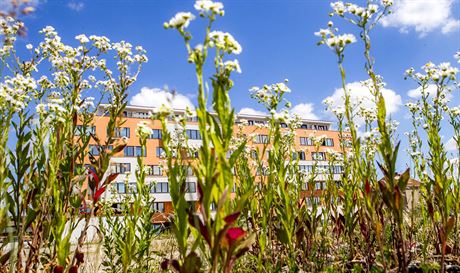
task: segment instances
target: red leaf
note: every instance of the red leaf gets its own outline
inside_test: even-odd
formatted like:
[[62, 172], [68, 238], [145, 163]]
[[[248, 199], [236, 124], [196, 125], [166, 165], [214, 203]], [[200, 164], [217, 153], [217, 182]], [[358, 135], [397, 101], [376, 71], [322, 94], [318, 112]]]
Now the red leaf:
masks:
[[98, 175], [90, 168], [88, 168], [88, 173], [89, 171], [90, 177], [91, 177], [95, 180], [96, 184], [95, 183], [95, 188], [98, 188], [100, 180], [99, 179]]
[[229, 224], [233, 224], [237, 219], [239, 217], [240, 213], [239, 211], [236, 212], [229, 215], [224, 218], [224, 221]]
[[241, 228], [237, 227], [233, 227], [227, 230], [226, 236], [230, 243], [231, 244], [240, 238], [242, 238], [247, 233]]
[[365, 185], [365, 191], [367, 195], [371, 192], [371, 188], [370, 184], [368, 180], [366, 180]]
[[112, 174], [111, 174], [108, 176], [106, 184], [108, 184], [114, 180], [116, 179], [119, 174], [120, 173], [114, 173]]
[[94, 198], [93, 196], [94, 203], [96, 203], [102, 194], [103, 193], [104, 193], [106, 189], [105, 185], [104, 187], [99, 188], [94, 195]]

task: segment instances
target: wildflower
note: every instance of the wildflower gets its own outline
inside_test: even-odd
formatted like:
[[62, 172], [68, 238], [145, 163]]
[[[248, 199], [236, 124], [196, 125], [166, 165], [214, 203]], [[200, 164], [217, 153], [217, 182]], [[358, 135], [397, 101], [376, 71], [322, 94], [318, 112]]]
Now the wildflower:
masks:
[[26, 47], [29, 51], [30, 50], [33, 48], [32, 44], [27, 44]]
[[209, 37], [210, 41], [209, 43], [211, 47], [216, 47], [216, 48], [224, 51], [230, 54], [234, 54], [238, 55], [242, 52], [242, 48], [241, 46], [234, 38], [230, 33], [218, 31], [213, 31], [209, 33]]
[[210, 0], [199, 0], [195, 3], [194, 7], [196, 10], [200, 12], [200, 16], [203, 16], [210, 13], [213, 14], [218, 14], [221, 16], [225, 15], [224, 14], [223, 5], [221, 2], [214, 2]]
[[165, 28], [175, 28], [181, 30], [188, 27], [191, 21], [195, 19], [195, 17], [192, 13], [188, 12], [178, 12], [174, 17], [169, 20], [169, 22], [165, 22], [164, 25]]
[[238, 60], [234, 59], [236, 60], [230, 61], [226, 61], [224, 64], [225, 69], [231, 72], [232, 71], [237, 71], [235, 72], [240, 73], [242, 72], [239, 64]]
[[460, 51], [458, 52], [456, 52], [456, 54], [454, 56], [455, 59], [457, 59], [457, 62], [460, 63]]
[[86, 35], [82, 34], [78, 35], [74, 38], [77, 40], [82, 44], [85, 44], [89, 42], [90, 41], [87, 37]]

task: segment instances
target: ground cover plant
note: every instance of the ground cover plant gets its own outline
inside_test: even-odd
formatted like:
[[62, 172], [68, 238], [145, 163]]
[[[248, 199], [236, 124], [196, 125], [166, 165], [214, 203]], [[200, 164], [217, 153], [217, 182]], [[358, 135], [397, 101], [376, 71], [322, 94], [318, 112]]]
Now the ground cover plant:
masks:
[[[383, 94], [384, 79], [373, 56], [373, 32], [381, 20], [390, 13], [393, 5], [391, 0], [366, 0], [363, 6], [339, 1], [331, 3], [331, 21], [316, 33], [319, 45], [328, 48], [337, 58], [337, 68], [343, 91], [343, 106], [325, 100], [326, 107], [336, 118], [336, 125], [340, 138], [340, 151], [327, 151], [328, 166], [320, 168], [316, 160], [310, 172], [300, 168], [300, 153], [317, 153], [326, 137], [319, 132], [312, 133], [310, 150], [299, 150], [294, 143], [301, 124], [301, 117], [289, 114], [290, 104], [284, 96], [291, 91], [287, 80], [251, 88], [249, 95], [269, 112], [268, 123], [259, 125], [257, 129], [266, 130], [268, 138], [260, 145], [254, 145], [254, 134], [244, 132], [245, 120], [235, 126], [236, 116], [230, 100], [233, 85], [232, 74], [241, 72], [238, 60], [232, 58], [242, 52], [242, 47], [232, 34], [214, 29], [215, 21], [225, 15], [223, 3], [206, 0], [197, 0], [194, 5], [195, 12], [179, 12], [163, 25], [169, 31], [175, 30], [183, 40], [190, 65], [195, 71], [198, 107], [177, 117], [167, 105], [155, 110], [150, 121], [139, 123], [137, 131], [142, 153], [146, 151], [146, 140], [151, 133], [150, 122], [159, 121], [162, 126], [163, 158], [174, 211], [168, 232], [151, 223], [156, 211], [142, 156], [137, 157], [136, 182], [123, 199], [115, 211], [111, 200], [103, 197], [118, 175], [110, 173], [110, 159], [125, 148], [127, 140], [116, 136], [116, 129], [124, 124], [123, 113], [127, 105], [127, 91], [139, 76], [142, 64], [148, 60], [145, 50], [126, 41], [112, 42], [105, 36], [77, 35], [75, 45], [65, 44], [53, 27], [42, 28], [43, 40], [37, 46], [27, 45], [28, 59], [19, 57], [16, 41], [24, 27], [21, 22], [6, 15], [0, 16], [2, 66], [0, 88], [0, 227], [1, 233], [0, 272], [332, 272], [458, 272], [460, 268], [460, 192], [458, 159], [450, 159], [440, 135], [441, 128], [451, 127], [458, 147], [460, 143], [460, 108], [450, 106], [449, 97], [458, 92], [457, 69], [449, 63], [428, 63], [420, 69], [409, 68], [404, 76], [422, 90], [422, 97], [405, 105], [411, 113], [412, 131], [407, 133], [413, 169], [397, 169], [397, 160], [402, 151], [396, 122], [388, 115]], [[352, 101], [345, 67], [347, 49], [359, 43], [363, 46], [362, 62], [368, 79], [361, 83], [372, 93], [372, 108], [366, 107], [364, 101]], [[109, 119], [104, 139], [90, 130], [99, 104], [104, 101], [110, 104], [104, 113]], [[190, 146], [186, 132], [187, 120], [196, 114], [202, 145]], [[187, 178], [191, 172], [196, 177], [199, 199], [195, 205], [186, 201]], [[411, 173], [420, 181], [420, 199], [409, 198]], [[187, 28], [195, 20], [205, 20], [204, 32], [193, 35]], [[94, 251], [88, 251], [87, 235], [90, 228], [94, 228], [98, 235]], [[351, 33], [341, 33], [332, 20], [343, 20], [350, 24]], [[319, 195], [314, 190], [319, 177], [323, 178], [325, 187]], [[83, 226], [76, 242], [71, 242], [71, 236], [78, 226]], [[338, 181], [334, 178], [334, 167], [343, 170]], [[96, 94], [97, 99], [88, 96], [89, 92]]]

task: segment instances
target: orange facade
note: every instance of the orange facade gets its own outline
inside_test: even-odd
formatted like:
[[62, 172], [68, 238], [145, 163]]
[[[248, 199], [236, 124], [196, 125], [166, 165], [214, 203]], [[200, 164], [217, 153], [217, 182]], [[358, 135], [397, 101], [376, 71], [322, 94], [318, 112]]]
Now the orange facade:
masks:
[[[146, 155], [140, 149], [139, 140], [135, 133], [139, 122], [148, 119], [153, 108], [128, 106], [124, 114], [124, 124], [116, 130], [118, 137], [123, 138], [127, 141], [127, 145], [123, 151], [114, 156], [111, 160], [111, 172], [121, 173], [112, 184], [113, 190], [106, 193], [104, 198], [111, 198], [117, 200], [117, 195], [129, 194], [129, 186], [135, 183], [134, 171], [137, 167], [136, 157], [143, 155], [144, 166], [149, 169], [147, 182], [155, 182], [155, 188], [152, 192], [155, 198], [155, 207], [159, 212], [167, 214], [173, 212], [169, 192], [169, 184], [165, 173], [162, 169], [162, 155], [161, 124], [159, 120], [148, 120], [153, 133], [147, 141]], [[304, 120], [301, 127], [296, 130], [295, 143], [295, 149], [299, 158], [299, 166], [309, 172], [315, 163], [326, 168], [328, 163], [326, 150], [330, 149], [340, 153], [340, 141], [338, 132], [331, 130], [331, 123], [326, 121]], [[268, 130], [265, 126], [269, 117], [256, 115], [237, 115], [234, 133], [238, 132], [238, 125], [244, 120], [242, 131], [244, 135], [253, 137], [248, 142], [249, 150], [262, 149], [268, 137]], [[106, 128], [109, 120], [104, 111], [105, 105], [99, 107], [93, 125], [94, 133], [102, 140], [106, 139]], [[187, 123], [186, 127], [189, 140], [199, 145], [200, 139], [197, 122], [192, 119]], [[189, 191], [186, 197], [188, 201], [193, 202], [198, 200], [198, 196], [195, 178], [191, 175], [187, 183]], [[312, 135], [325, 137], [323, 144], [317, 149], [310, 138]], [[319, 192], [323, 187], [320, 176], [319, 184], [316, 189], [309, 189], [305, 188], [306, 192]], [[97, 150], [92, 146], [95, 142], [90, 142], [90, 151], [97, 157]], [[340, 175], [342, 169], [338, 167], [334, 174]], [[158, 222], [164, 221], [164, 217], [158, 216]], [[176, 114], [181, 115], [184, 111], [177, 110]], [[128, 187], [125, 186], [128, 180]]]

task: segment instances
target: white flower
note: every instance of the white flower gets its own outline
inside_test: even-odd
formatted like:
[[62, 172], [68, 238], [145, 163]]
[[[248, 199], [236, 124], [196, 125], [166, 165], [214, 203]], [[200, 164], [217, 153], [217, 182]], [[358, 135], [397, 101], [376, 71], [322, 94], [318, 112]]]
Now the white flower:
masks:
[[225, 62], [224, 65], [225, 69], [229, 71], [236, 71], [238, 73], [242, 73], [239, 63], [237, 59], [236, 59], [232, 61], [230, 60]]
[[455, 59], [457, 59], [457, 62], [460, 63], [460, 51], [458, 52], [456, 52], [456, 54], [454, 56]]
[[169, 20], [169, 22], [165, 23], [164, 22], [164, 27], [167, 28], [175, 28], [180, 29], [187, 28], [189, 25], [191, 21], [195, 19], [195, 17], [192, 13], [188, 12], [178, 12], [174, 17]]
[[142, 121], [137, 124], [137, 129], [136, 131], [138, 136], [143, 137], [148, 137], [151, 133], [152, 131], [150, 127], [149, 126], [149, 122], [146, 121]]
[[26, 48], [29, 50], [33, 49], [33, 45], [32, 44], [28, 44], [27, 43]]
[[381, 3], [383, 6], [388, 7], [393, 5], [393, 0], [382, 0]]
[[202, 15], [209, 13], [218, 14], [222, 16], [224, 15], [223, 4], [220, 2], [214, 2], [210, 0], [197, 0], [194, 6], [195, 9], [200, 12], [200, 15], [204, 16]]
[[82, 34], [78, 35], [74, 38], [77, 40], [82, 44], [85, 44], [89, 42], [90, 41], [86, 35]]
[[237, 55], [241, 53], [242, 52], [242, 48], [241, 46], [230, 33], [218, 31], [213, 31], [209, 33], [209, 38], [210, 40], [209, 45], [225, 51], [228, 53], [232, 53]]

